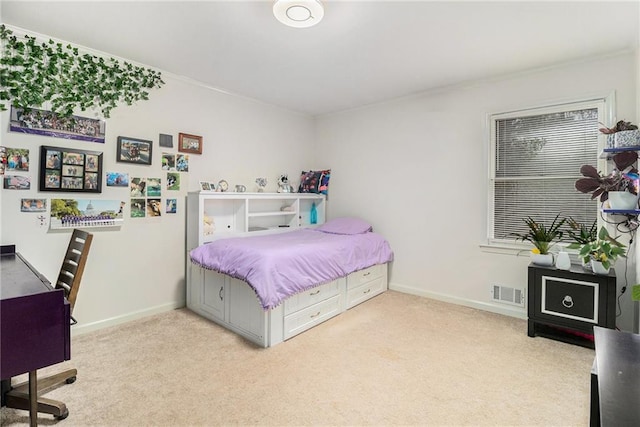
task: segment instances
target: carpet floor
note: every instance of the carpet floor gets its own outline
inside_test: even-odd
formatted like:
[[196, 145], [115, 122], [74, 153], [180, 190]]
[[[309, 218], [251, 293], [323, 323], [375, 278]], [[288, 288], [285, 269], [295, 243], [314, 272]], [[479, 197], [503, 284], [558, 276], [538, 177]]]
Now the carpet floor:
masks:
[[[265, 350], [184, 308], [73, 337], [72, 360], [39, 371], [39, 377], [71, 366], [79, 370], [77, 382], [51, 391], [45, 397], [63, 400], [71, 412], [68, 418], [59, 422], [49, 415], [40, 414], [39, 425], [80, 426], [207, 426], [232, 425], [333, 426], [364, 425], [495, 426], [588, 426], [590, 371], [595, 351], [540, 337], [527, 337], [527, 321], [430, 299], [389, 291], [277, 346]], [[3, 408], [0, 412], [1, 426], [28, 425], [28, 412]]]

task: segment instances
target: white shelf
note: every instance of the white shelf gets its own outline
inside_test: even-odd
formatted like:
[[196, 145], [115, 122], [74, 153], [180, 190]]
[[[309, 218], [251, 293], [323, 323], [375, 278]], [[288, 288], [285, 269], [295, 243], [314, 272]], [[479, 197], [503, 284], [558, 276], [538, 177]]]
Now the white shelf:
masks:
[[258, 212], [248, 213], [249, 218], [250, 217], [260, 217], [279, 216], [296, 215], [297, 212], [293, 211], [274, 211], [272, 212]]
[[311, 227], [310, 218], [311, 205], [315, 203], [317, 214], [317, 225], [325, 222], [326, 198], [323, 194], [300, 193], [226, 193], [207, 191], [199, 192], [190, 192], [187, 197], [187, 250], [218, 239], [225, 238], [274, 233], [293, 230], [303, 227]]

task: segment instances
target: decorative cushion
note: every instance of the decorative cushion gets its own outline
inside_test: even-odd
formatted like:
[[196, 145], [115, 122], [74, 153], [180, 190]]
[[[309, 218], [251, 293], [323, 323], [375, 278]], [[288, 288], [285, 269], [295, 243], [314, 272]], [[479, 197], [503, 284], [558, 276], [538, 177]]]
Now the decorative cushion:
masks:
[[316, 193], [327, 194], [331, 169], [316, 171], [302, 171], [298, 193]]
[[314, 229], [315, 230], [333, 234], [343, 234], [348, 235], [357, 234], [361, 234], [372, 231], [372, 226], [367, 222], [359, 218], [353, 217], [343, 217], [341, 218], [336, 218], [328, 221]]

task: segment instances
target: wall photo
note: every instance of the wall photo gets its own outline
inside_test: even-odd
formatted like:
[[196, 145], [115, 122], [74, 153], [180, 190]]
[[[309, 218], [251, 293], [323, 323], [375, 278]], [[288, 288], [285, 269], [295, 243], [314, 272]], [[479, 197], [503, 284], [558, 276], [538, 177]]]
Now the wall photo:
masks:
[[48, 146], [41, 146], [40, 159], [39, 191], [80, 192], [101, 193], [102, 187], [102, 152], [72, 149]]

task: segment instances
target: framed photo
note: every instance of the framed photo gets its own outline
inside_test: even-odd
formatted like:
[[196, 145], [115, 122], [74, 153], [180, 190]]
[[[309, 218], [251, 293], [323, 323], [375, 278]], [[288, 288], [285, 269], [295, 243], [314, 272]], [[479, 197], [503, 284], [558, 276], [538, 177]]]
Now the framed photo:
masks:
[[39, 191], [78, 192], [101, 193], [102, 183], [102, 152], [47, 146], [41, 146], [39, 177]]
[[52, 137], [87, 141], [101, 143], [105, 143], [105, 133], [106, 123], [104, 120], [94, 119], [77, 116], [66, 117], [61, 117], [50, 111], [35, 109], [27, 109], [17, 108], [12, 106], [10, 114], [10, 131], [24, 133], [40, 135]]
[[211, 186], [209, 182], [201, 181], [200, 182], [200, 187], [202, 191], [209, 191], [211, 190]]
[[183, 152], [197, 154], [202, 154], [202, 137], [198, 136], [181, 133], [179, 133], [179, 138], [178, 151]]
[[138, 139], [120, 136], [117, 139], [117, 150], [116, 161], [121, 162], [147, 165], [151, 165], [152, 157], [152, 141]]

